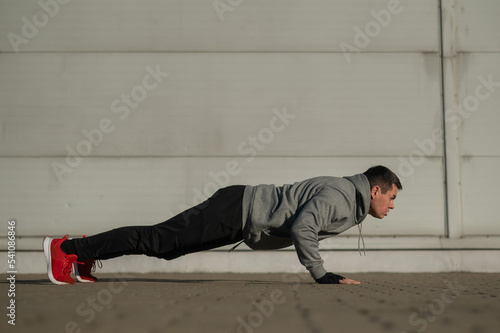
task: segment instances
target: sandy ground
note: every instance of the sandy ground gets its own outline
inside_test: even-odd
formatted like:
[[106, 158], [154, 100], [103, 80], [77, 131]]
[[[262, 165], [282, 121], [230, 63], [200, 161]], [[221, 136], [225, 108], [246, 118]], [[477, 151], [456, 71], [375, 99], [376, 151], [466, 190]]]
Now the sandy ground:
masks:
[[500, 274], [445, 273], [439, 274], [345, 274], [349, 277], [362, 281], [362, 285], [317, 285], [307, 275], [287, 274], [159, 274], [137, 275], [103, 275], [97, 284], [81, 283], [75, 285], [59, 286], [51, 284], [45, 275], [18, 275], [15, 285], [15, 326], [8, 324], [10, 285], [5, 274], [1, 275], [0, 291], [4, 313], [0, 327], [2, 332], [185, 332], [240, 332], [244, 333], [271, 332], [306, 332], [310, 333], [331, 332], [464, 332], [472, 333], [500, 332]]

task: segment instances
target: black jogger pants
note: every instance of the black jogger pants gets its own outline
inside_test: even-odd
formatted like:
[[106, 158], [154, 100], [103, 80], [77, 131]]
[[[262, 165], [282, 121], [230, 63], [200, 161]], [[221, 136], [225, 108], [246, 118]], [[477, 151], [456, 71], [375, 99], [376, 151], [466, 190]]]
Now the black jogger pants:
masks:
[[93, 259], [106, 259], [133, 254], [143, 254], [164, 259], [170, 260], [186, 254], [211, 249], [230, 244], [243, 240], [242, 227], [242, 202], [245, 185], [235, 185], [218, 190], [215, 194], [204, 202], [181, 213], [164, 222], [150, 226], [132, 226], [119, 228], [88, 237], [68, 240], [61, 244], [61, 249], [68, 254], [77, 254], [78, 260]]

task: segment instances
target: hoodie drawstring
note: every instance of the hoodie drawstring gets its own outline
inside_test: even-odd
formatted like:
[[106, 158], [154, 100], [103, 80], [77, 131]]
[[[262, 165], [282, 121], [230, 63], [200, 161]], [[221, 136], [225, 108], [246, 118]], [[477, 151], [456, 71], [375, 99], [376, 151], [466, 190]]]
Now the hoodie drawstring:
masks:
[[231, 252], [244, 242], [244, 240], [241, 241], [231, 248], [228, 252]]
[[362, 223], [357, 224], [359, 232], [358, 239], [358, 250], [361, 257], [360, 243], [360, 239], [361, 239], [363, 244], [363, 248], [364, 256], [366, 256], [366, 249], [363, 236], [362, 235]]

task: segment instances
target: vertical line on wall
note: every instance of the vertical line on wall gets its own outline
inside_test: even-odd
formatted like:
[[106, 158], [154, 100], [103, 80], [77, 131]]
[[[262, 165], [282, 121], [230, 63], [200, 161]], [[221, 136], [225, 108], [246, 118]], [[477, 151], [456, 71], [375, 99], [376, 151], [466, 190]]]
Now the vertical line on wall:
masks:
[[444, 57], [443, 34], [443, 19], [442, 4], [442, 0], [438, 0], [439, 14], [439, 45], [441, 73], [440, 72], [441, 84], [442, 125], [443, 137], [443, 148], [444, 188], [444, 234], [446, 238], [449, 238], [449, 228], [448, 185], [447, 161], [447, 157], [446, 148], [447, 140], [445, 118], [445, 94], [444, 71]]

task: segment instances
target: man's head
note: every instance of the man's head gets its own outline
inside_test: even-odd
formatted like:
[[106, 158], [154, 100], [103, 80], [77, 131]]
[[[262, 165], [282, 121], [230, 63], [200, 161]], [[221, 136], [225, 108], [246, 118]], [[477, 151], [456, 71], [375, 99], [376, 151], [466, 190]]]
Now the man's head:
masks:
[[370, 203], [369, 214], [377, 218], [383, 219], [386, 216], [390, 209], [394, 209], [394, 201], [396, 198], [398, 191], [402, 189], [402, 186], [398, 177], [391, 170], [386, 167], [380, 165], [369, 168], [364, 174], [369, 180], [371, 192], [371, 199]]

